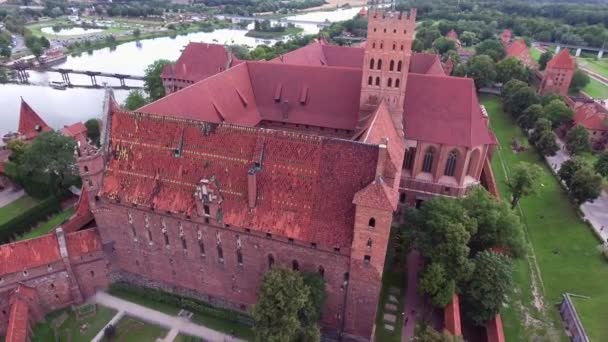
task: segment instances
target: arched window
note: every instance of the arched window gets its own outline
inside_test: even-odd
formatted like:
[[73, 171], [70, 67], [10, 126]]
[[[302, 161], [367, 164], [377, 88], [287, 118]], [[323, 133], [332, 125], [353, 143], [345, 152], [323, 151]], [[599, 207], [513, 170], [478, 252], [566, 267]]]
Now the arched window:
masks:
[[293, 260], [292, 263], [292, 269], [295, 271], [299, 271], [299, 264], [297, 260]]
[[378, 60], [377, 69], [380, 70], [382, 69], [382, 59], [380, 59]]
[[375, 62], [373, 58], [370, 60], [370, 69], [374, 69]]
[[398, 88], [400, 87], [400, 79], [397, 78], [395, 81], [395, 87]]
[[397, 67], [397, 71], [398, 71], [400, 72], [402, 68], [402, 61], [398, 61]]
[[372, 49], [375, 49], [376, 48], [376, 44], [374, 41], [372, 44]]
[[325, 271], [323, 266], [319, 266], [318, 268], [318, 272], [322, 279], [323, 277], [324, 279], [324, 273]]
[[380, 45], [380, 49], [383, 49], [383, 42], [381, 42]]
[[373, 83], [373, 77], [371, 76], [369, 76], [368, 81], [368, 85], [372, 85]]
[[410, 147], [406, 152], [406, 154], [404, 160], [404, 166], [403, 168], [407, 170], [411, 170], [413, 165], [415, 155], [416, 151], [416, 148], [412, 147]]
[[476, 176], [476, 172], [477, 166], [479, 162], [480, 157], [480, 153], [477, 149], [472, 152], [470, 159], [467, 171], [467, 175], [474, 177]]
[[237, 252], [237, 262], [239, 266], [242, 266], [243, 264], [243, 257], [242, 253], [240, 249], [238, 249]]
[[225, 262], [224, 261], [223, 254], [223, 250], [220, 244], [217, 245], [218, 261], [221, 263]]
[[376, 224], [376, 222], [375, 218], [371, 217], [373, 218], [370, 218], [368, 222], [368, 226], [371, 228], [374, 228]]
[[167, 232], [163, 232], [165, 246], [169, 246], [169, 238]]
[[452, 177], [455, 173], [456, 164], [457, 160], [457, 152], [455, 151], [451, 151], [448, 155], [444, 172], [444, 175]]
[[84, 167], [84, 171], [87, 172], [88, 172], [88, 166], [85, 165]]
[[404, 46], [402, 43], [400, 46], [400, 50], [403, 51], [404, 50]]
[[271, 254], [269, 254], [268, 257], [268, 268], [271, 269], [272, 269], [273, 266], [275, 261], [274, 258], [275, 257]]
[[388, 87], [392, 87], [392, 78], [388, 78], [387, 85]]
[[182, 236], [181, 238], [182, 248], [185, 250], [187, 250], [187, 242], [185, 236]]
[[202, 240], [198, 240], [199, 250], [200, 253], [203, 257], [205, 254], [205, 249], [203, 240], [201, 239]]
[[375, 85], [378, 86], [380, 86], [380, 77], [376, 77]]
[[425, 172], [432, 172], [433, 161], [434, 153], [432, 148], [429, 148], [425, 154], [422, 167], [422, 171]]
[[366, 245], [368, 249], [371, 249], [372, 245], [372, 239], [370, 238], [369, 237]]
[[394, 43], [392, 47], [393, 50], [396, 50], [396, 44]]
[[394, 60], [391, 60], [389, 66], [389, 70], [392, 71], [394, 70]]

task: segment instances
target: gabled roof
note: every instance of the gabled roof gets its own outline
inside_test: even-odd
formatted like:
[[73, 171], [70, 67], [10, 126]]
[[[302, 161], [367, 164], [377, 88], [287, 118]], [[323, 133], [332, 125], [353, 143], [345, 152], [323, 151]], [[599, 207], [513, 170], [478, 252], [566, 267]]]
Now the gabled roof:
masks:
[[303, 47], [279, 56], [269, 62], [275, 63], [316, 66], [335, 66], [357, 68], [362, 68], [364, 49], [356, 47], [350, 47], [328, 44], [323, 41], [315, 41]]
[[29, 310], [28, 303], [24, 300], [16, 297], [14, 293], [11, 297], [8, 323], [6, 333], [5, 342], [25, 342], [29, 341], [28, 334], [29, 336]]
[[102, 245], [101, 240], [96, 229], [87, 229], [85, 230], [78, 231], [66, 235], [66, 241], [69, 257], [73, 259], [77, 259], [86, 254], [102, 250]]
[[23, 135], [24, 135], [27, 140], [32, 139], [42, 132], [46, 132], [52, 130], [32, 108], [21, 98], [21, 104], [19, 121], [18, 132]]
[[451, 40], [457, 42], [459, 39], [458, 33], [453, 29], [446, 34], [446, 38], [449, 40]]
[[441, 62], [438, 55], [434, 54], [426, 53], [413, 53], [410, 63], [410, 67], [409, 69], [411, 73], [423, 74], [442, 75], [446, 75], [442, 67]]
[[467, 78], [431, 75], [409, 74], [404, 107], [404, 116], [405, 138], [443, 144], [471, 147], [487, 144], [494, 144], [494, 140], [486, 121], [482, 114], [473, 81], [474, 80]]
[[397, 207], [396, 191], [395, 193], [384, 181], [382, 177], [378, 177], [371, 183], [363, 189], [356, 193], [352, 203], [361, 206], [369, 207], [393, 212]]
[[174, 65], [166, 65], [161, 74], [161, 78], [173, 78], [192, 81], [196, 82], [221, 72], [236, 64], [239, 60], [231, 54], [223, 45], [193, 42], [190, 42], [185, 48], [180, 56]]
[[524, 40], [522, 39], [518, 39], [509, 44], [506, 48], [506, 56], [511, 57], [517, 57], [523, 55], [521, 54], [529, 53], [529, 49]]
[[576, 65], [575, 61], [570, 54], [569, 50], [566, 48], [559, 53], [550, 60], [547, 64], [547, 68], [568, 69], [575, 69]]
[[576, 108], [574, 114], [573, 119], [576, 124], [581, 126], [587, 129], [594, 130], [608, 130], [608, 111], [601, 105], [595, 102], [590, 102], [582, 105]]
[[67, 125], [62, 128], [61, 131], [64, 135], [75, 138], [79, 136], [86, 135], [87, 129], [85, 125], [81, 122], [77, 122], [68, 126]]
[[[100, 196], [143, 206], [153, 207], [157, 210], [196, 216], [195, 190], [201, 179], [215, 177], [222, 197], [222, 214], [224, 223], [325, 245], [347, 247], [352, 241], [355, 207], [352, 203], [355, 193], [374, 180], [379, 150], [378, 146], [349, 141], [282, 131], [217, 124], [137, 113], [117, 112], [112, 114], [111, 150]], [[261, 151], [263, 158], [260, 172], [256, 174], [258, 195], [255, 209], [249, 209], [247, 198], [247, 173]], [[181, 157], [174, 157], [173, 151], [180, 143], [182, 147]]]
[[41, 237], [2, 245], [0, 245], [0, 276], [7, 274], [18, 272], [28, 269], [46, 265], [61, 259], [56, 236], [52, 233]]

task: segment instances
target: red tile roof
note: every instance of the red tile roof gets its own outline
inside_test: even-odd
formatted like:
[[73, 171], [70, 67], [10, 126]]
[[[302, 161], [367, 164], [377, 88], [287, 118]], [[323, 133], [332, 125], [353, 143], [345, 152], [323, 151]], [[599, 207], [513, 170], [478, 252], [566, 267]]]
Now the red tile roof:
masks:
[[[352, 202], [355, 194], [374, 179], [378, 155], [378, 146], [355, 142], [274, 130], [210, 124], [197, 121], [122, 112], [112, 113], [111, 141], [111, 154], [100, 195], [126, 203], [134, 203], [176, 213], [194, 215], [196, 206], [193, 194], [201, 179], [215, 177], [223, 198], [222, 207], [224, 223], [238, 227], [244, 227], [330, 246], [351, 246], [355, 208]], [[262, 171], [257, 174], [258, 201], [254, 209], [248, 209], [247, 192], [247, 172], [256, 159], [256, 150], [263, 149]], [[179, 144], [183, 136], [183, 152], [180, 158], [173, 157], [173, 151]]]
[[582, 105], [576, 108], [573, 118], [574, 122], [578, 125], [580, 125], [587, 129], [592, 130], [600, 130], [604, 131], [608, 130], [608, 111], [601, 105], [595, 102], [590, 102]]
[[62, 227], [66, 233], [73, 232], [77, 231], [92, 221], [94, 217], [91, 211], [86, 191], [83, 186], [81, 190], [81, 195], [77, 204], [76, 212], [70, 217], [68, 221], [63, 224]]
[[356, 193], [352, 203], [354, 204], [362, 206], [375, 208], [387, 211], [394, 211], [397, 207], [396, 193], [387, 185], [381, 177], [379, 177], [363, 189]]
[[509, 57], [516, 57], [520, 56], [525, 53], [529, 54], [529, 50], [528, 47], [523, 39], [518, 39], [509, 44], [506, 49], [506, 55]]
[[446, 38], [449, 40], [456, 41], [454, 42], [458, 41], [459, 37], [457, 32], [456, 31], [452, 29], [446, 34]]
[[576, 65], [575, 61], [570, 54], [569, 50], [566, 48], [559, 53], [550, 60], [547, 64], [547, 69], [551, 68], [564, 69], [575, 69]]
[[26, 139], [32, 139], [36, 137], [39, 133], [44, 132], [50, 131], [52, 130], [41, 118], [22, 98], [21, 100], [21, 104], [19, 121], [18, 132], [23, 135], [24, 135]]
[[27, 302], [18, 298], [11, 299], [11, 305], [9, 313], [9, 319], [6, 333], [5, 342], [26, 342], [30, 339], [28, 338], [29, 326], [29, 308]]
[[72, 137], [76, 137], [80, 135], [86, 135], [87, 129], [85, 125], [81, 122], [77, 122], [68, 126], [66, 125], [61, 131], [64, 135]]
[[413, 53], [410, 63], [410, 67], [409, 69], [411, 73], [425, 74], [440, 75], [446, 75], [442, 67], [441, 62], [438, 55], [434, 54], [426, 53]]
[[234, 65], [238, 61], [223, 45], [191, 42], [186, 47], [174, 65], [166, 65], [161, 74], [161, 78], [174, 78], [182, 80], [198, 81], [214, 75], [227, 69]]
[[404, 109], [404, 125], [406, 138], [444, 144], [470, 147], [495, 143], [493, 136], [482, 114], [473, 80], [468, 78], [415, 74], [409, 74]]
[[68, 252], [70, 258], [77, 258], [85, 254], [86, 254], [101, 250], [102, 246], [101, 240], [96, 229], [92, 228], [67, 234], [66, 235], [66, 241]]
[[49, 234], [37, 238], [6, 244], [0, 246], [0, 276], [23, 271], [27, 269], [43, 266], [61, 259], [56, 236], [53, 234]]
[[460, 309], [459, 298], [458, 294], [454, 293], [452, 300], [444, 309], [444, 327], [451, 335], [456, 336], [462, 336], [462, 331]]

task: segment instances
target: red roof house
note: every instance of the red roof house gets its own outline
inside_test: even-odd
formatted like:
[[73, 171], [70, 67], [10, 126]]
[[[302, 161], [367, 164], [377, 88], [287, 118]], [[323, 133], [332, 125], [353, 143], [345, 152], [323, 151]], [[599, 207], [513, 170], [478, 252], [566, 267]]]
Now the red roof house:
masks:
[[19, 119], [18, 132], [24, 136], [28, 140], [32, 139], [42, 132], [46, 132], [52, 130], [32, 108], [22, 98], [21, 101], [20, 115]]
[[521, 61], [522, 63], [530, 68], [536, 67], [536, 62], [532, 58], [528, 47], [523, 39], [518, 39], [507, 45], [506, 49], [506, 56], [515, 58]]

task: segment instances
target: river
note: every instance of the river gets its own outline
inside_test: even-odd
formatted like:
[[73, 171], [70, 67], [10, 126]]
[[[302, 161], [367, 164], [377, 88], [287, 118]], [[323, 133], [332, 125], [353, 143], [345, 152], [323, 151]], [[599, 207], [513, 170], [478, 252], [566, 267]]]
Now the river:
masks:
[[[100, 117], [104, 95], [104, 89], [71, 88], [64, 90], [58, 90], [35, 84], [47, 84], [51, 81], [63, 81], [58, 73], [44, 73], [30, 72], [30, 81], [34, 85], [22, 85], [12, 84], [0, 85], [0, 135], [17, 129], [21, 96], [52, 128], [59, 129], [65, 125], [95, 117]], [[69, 56], [65, 62], [56, 66], [71, 69], [121, 73], [135, 75], [143, 75], [146, 67], [157, 59], [177, 60], [184, 46], [191, 42], [202, 42], [224, 44], [244, 44], [252, 47], [269, 41], [244, 36], [248, 30], [236, 29], [221, 29], [210, 33], [200, 32], [181, 36], [157, 38], [122, 44], [113, 49], [107, 48], [98, 50], [75, 57]], [[332, 22], [350, 19], [359, 12], [360, 8], [352, 8], [332, 11], [321, 11], [292, 16], [288, 19], [322, 22], [327, 19]], [[73, 84], [91, 85], [90, 77], [83, 75], [70, 75]], [[319, 29], [315, 24], [297, 24], [308, 34], [318, 33]], [[126, 98], [128, 90], [114, 90], [116, 98], [121, 103]], [[119, 80], [97, 77], [98, 84], [106, 82], [110, 85], [119, 85]], [[137, 81], [127, 81], [128, 85], [142, 85]]]

